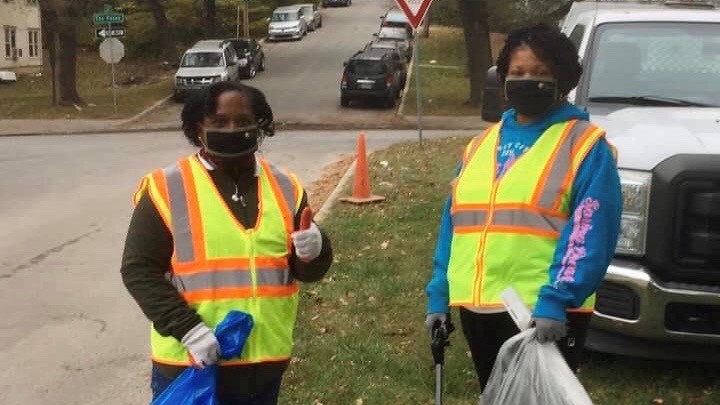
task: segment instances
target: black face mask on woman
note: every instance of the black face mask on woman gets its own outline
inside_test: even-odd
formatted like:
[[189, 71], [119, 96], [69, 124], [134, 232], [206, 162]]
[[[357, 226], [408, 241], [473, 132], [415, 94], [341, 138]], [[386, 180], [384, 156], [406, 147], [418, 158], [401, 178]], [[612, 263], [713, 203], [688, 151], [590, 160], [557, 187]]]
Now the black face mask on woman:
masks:
[[212, 157], [222, 161], [230, 161], [244, 158], [258, 150], [260, 139], [260, 131], [256, 125], [243, 127], [229, 130], [219, 129], [204, 131], [201, 136], [201, 140], [204, 147], [208, 154]]
[[536, 117], [548, 111], [559, 99], [559, 94], [556, 82], [540, 79], [507, 79], [505, 82], [505, 94], [510, 104], [520, 114], [531, 117]]

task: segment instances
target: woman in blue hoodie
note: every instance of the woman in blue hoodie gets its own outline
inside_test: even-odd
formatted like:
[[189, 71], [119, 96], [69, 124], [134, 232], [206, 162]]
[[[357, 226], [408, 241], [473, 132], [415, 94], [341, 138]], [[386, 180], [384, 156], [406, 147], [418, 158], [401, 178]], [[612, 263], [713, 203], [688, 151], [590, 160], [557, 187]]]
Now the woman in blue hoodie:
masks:
[[503, 114], [501, 122], [470, 142], [466, 150], [443, 213], [435, 254], [432, 278], [427, 287], [428, 305], [426, 325], [430, 330], [447, 322], [450, 306], [459, 307], [460, 319], [482, 389], [486, 384], [501, 345], [519, 331], [501, 303], [500, 293], [508, 287], [514, 287], [533, 312], [532, 325], [540, 342], [557, 342], [570, 367], [577, 369], [592, 311], [595, 291], [600, 284], [613, 255], [617, 240], [623, 203], [614, 150], [605, 139], [603, 131], [590, 123], [586, 112], [568, 103], [565, 96], [577, 86], [582, 71], [576, 48], [569, 39], [556, 29], [542, 24], [511, 32], [497, 62], [497, 71], [511, 108]]

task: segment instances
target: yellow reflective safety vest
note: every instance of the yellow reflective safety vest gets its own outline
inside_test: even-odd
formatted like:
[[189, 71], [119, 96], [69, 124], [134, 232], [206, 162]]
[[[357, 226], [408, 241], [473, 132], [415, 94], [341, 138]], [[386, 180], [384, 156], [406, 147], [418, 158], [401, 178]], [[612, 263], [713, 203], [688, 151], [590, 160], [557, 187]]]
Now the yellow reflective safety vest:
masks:
[[[259, 212], [255, 227], [248, 230], [237, 220], [217, 189], [208, 172], [196, 156], [190, 156], [167, 168], [155, 171], [144, 177], [135, 198], [136, 204], [143, 193], [147, 192], [173, 237], [174, 248], [170, 271], [165, 275], [208, 327], [213, 328], [233, 309], [251, 314], [254, 319], [254, 326], [240, 358], [220, 361], [220, 365], [245, 364], [272, 361], [282, 361], [290, 358], [293, 348], [293, 334], [298, 304], [298, 285], [291, 275], [289, 265], [294, 218], [302, 199], [303, 189], [296, 177], [258, 159], [259, 170], [258, 187]], [[162, 336], [152, 327], [151, 332], [152, 359], [157, 362], [170, 365], [190, 365], [190, 359], [184, 346], [172, 336]]]
[[[542, 134], [532, 147], [519, 157], [502, 177], [496, 180], [496, 163], [502, 123], [496, 124], [482, 135], [473, 139], [465, 149], [462, 169], [454, 184], [451, 210], [453, 231], [448, 271], [450, 305], [495, 309], [504, 308], [499, 294], [510, 285], [515, 288], [527, 306], [534, 308], [541, 287], [549, 282], [549, 270], [560, 234], [570, 216], [570, 201], [573, 181], [586, 155], [605, 134], [601, 129], [585, 121], [572, 120], [553, 125]], [[593, 310], [594, 295], [586, 300], [582, 308]]]

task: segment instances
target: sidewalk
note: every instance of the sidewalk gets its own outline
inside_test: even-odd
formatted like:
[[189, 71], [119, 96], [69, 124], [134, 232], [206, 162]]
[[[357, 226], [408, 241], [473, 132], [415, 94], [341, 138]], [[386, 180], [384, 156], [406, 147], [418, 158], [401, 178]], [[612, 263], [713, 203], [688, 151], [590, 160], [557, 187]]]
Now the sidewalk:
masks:
[[[180, 130], [181, 124], [179, 120], [171, 120], [149, 123], [143, 120], [80, 120], [76, 119], [34, 120], [24, 119], [20, 120], [0, 120], [0, 136], [45, 135], [93, 134], [127, 132], [148, 132], [173, 130]], [[317, 122], [276, 122], [277, 129], [310, 129], [325, 130], [357, 128], [364, 129], [417, 129], [417, 116], [398, 116], [390, 121], [384, 122], [343, 123]], [[454, 130], [478, 130], [486, 128], [488, 124], [479, 117], [453, 116], [427, 116], [422, 118], [423, 124], [423, 129]]]

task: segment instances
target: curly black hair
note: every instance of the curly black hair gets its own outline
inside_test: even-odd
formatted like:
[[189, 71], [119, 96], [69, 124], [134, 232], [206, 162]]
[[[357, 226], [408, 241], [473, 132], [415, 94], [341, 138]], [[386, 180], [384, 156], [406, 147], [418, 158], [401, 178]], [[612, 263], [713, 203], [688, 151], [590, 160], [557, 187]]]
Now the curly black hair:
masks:
[[256, 122], [263, 136], [273, 136], [275, 132], [274, 128], [273, 113], [271, 108], [268, 103], [264, 94], [258, 89], [254, 87], [232, 82], [219, 82], [210, 86], [205, 90], [189, 98], [184, 105], [181, 115], [183, 133], [192, 145], [200, 147], [202, 145], [198, 138], [198, 133], [199, 127], [204, 118], [215, 113], [217, 109], [217, 102], [219, 98], [223, 93], [231, 91], [236, 91], [241, 93], [248, 97], [254, 116]]
[[520, 47], [525, 45], [529, 46], [538, 58], [548, 65], [558, 83], [558, 90], [563, 97], [576, 87], [583, 71], [582, 65], [580, 63], [577, 49], [567, 36], [557, 29], [544, 24], [538, 24], [509, 32], [506, 42], [497, 59], [497, 71], [500, 82], [504, 84], [509, 70], [510, 62], [513, 51]]

